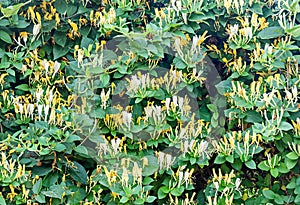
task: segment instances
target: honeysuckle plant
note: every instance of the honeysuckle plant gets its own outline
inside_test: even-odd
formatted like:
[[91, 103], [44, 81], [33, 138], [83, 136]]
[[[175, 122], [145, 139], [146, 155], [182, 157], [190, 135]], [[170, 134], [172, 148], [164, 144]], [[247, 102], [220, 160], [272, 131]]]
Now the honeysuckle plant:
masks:
[[70, 1], [62, 0], [44, 1], [8, 0], [0, 2], [0, 150], [0, 204], [172, 204], [177, 205], [214, 204], [299, 204], [299, 125], [300, 108], [299, 99], [299, 35], [299, 0], [216, 0], [188, 0], [154, 1], [136, 0]]

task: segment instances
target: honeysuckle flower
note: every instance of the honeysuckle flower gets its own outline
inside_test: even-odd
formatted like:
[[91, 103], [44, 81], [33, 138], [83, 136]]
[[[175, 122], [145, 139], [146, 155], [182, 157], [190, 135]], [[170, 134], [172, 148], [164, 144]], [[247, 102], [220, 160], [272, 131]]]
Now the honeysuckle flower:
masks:
[[38, 110], [38, 117], [40, 121], [41, 119], [42, 113], [44, 105], [40, 104], [37, 106]]
[[0, 75], [0, 84], [3, 90], [3, 85], [5, 81], [5, 77], [9, 75], [8, 73], [4, 73]]
[[245, 38], [249, 40], [252, 39], [253, 35], [252, 32], [252, 28], [251, 27], [247, 27], [243, 29], [245, 37], [247, 37]]
[[122, 172], [121, 182], [123, 187], [128, 187], [129, 175], [129, 173], [126, 167], [122, 167], [123, 171]]
[[132, 169], [132, 174], [134, 179], [134, 183], [137, 183], [138, 185], [142, 185], [142, 168], [139, 167], [137, 163], [138, 162], [134, 162], [133, 161], [134, 165]]
[[[300, 156], [300, 145], [299, 144], [295, 144], [293, 141], [292, 143], [288, 142], [289, 149], [294, 152], [299, 156]], [[297, 118], [298, 120], [299, 122], [299, 118]]]
[[103, 88], [100, 95], [101, 103], [101, 108], [105, 109], [107, 108], [107, 104], [110, 97], [110, 88], [106, 94], [104, 89]]
[[26, 45], [26, 43], [28, 39], [28, 33], [24, 31], [22, 33], [21, 31], [19, 35], [24, 42]]
[[113, 151], [113, 155], [115, 155], [119, 152], [121, 148], [120, 149], [120, 145], [122, 141], [122, 140], [118, 138], [116, 140], [115, 138], [111, 140], [111, 146], [113, 150], [111, 151]]
[[54, 69], [52, 77], [53, 79], [55, 75], [58, 71], [61, 65], [62, 64], [56, 61], [54, 63], [54, 67], [53, 67]]
[[161, 151], [157, 152], [156, 151], [156, 155], [158, 159], [159, 163], [160, 170], [161, 169], [166, 168], [168, 170], [170, 169], [174, 161], [175, 161], [175, 156], [173, 159], [172, 155], [164, 153], [165, 152], [159, 152]]
[[232, 25], [234, 26], [230, 25], [230, 27], [229, 31], [230, 31], [229, 35], [229, 39], [231, 39], [238, 34], [239, 29], [239, 25], [237, 24]]
[[157, 125], [161, 125], [165, 119], [166, 115], [165, 114], [162, 110], [162, 107], [160, 106], [155, 105], [154, 107], [153, 105], [151, 106], [144, 107], [145, 115], [146, 113], [145, 120], [146, 121], [148, 121], [149, 118], [153, 118], [154, 124]]
[[132, 121], [132, 113], [129, 113], [125, 111], [122, 111], [122, 115], [123, 123], [120, 125], [124, 125], [123, 124], [127, 127], [126, 128], [130, 130], [131, 125]]
[[226, 8], [228, 15], [230, 13], [229, 10], [232, 4], [232, 0], [224, 0], [224, 7]]
[[35, 24], [33, 28], [33, 36], [36, 37], [39, 33], [41, 28], [41, 24]]
[[185, 24], [188, 24], [187, 17], [187, 13], [182, 13], [182, 17]]
[[268, 27], [269, 23], [270, 22], [266, 22], [268, 21], [263, 17], [259, 18], [258, 17], [259, 25], [260, 25], [259, 30], [262, 30]]
[[35, 107], [34, 104], [28, 104], [27, 107], [27, 112], [28, 112], [31, 119], [33, 120], [34, 108]]
[[48, 113], [49, 115], [49, 109], [50, 109], [49, 105], [44, 105], [44, 119], [47, 123]]

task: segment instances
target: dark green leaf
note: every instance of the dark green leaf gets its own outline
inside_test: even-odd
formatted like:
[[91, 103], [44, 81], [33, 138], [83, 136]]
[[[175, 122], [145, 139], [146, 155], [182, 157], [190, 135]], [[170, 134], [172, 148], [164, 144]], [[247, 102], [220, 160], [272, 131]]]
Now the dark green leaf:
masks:
[[54, 59], [52, 60], [55, 60], [65, 55], [69, 52], [70, 49], [67, 47], [62, 47], [58, 45], [54, 45], [53, 48], [53, 57]]
[[57, 31], [54, 33], [54, 37], [53, 35], [55, 43], [62, 47], [64, 47], [66, 43], [67, 37], [66, 38], [66, 33], [61, 32]]
[[9, 44], [12, 44], [12, 42], [11, 38], [9, 34], [2, 30], [0, 30], [0, 39]]
[[284, 35], [284, 32], [282, 28], [278, 26], [273, 26], [275, 27], [268, 27], [263, 30], [259, 32], [257, 36], [262, 39], [270, 39], [280, 37]]
[[42, 178], [41, 178], [37, 181], [35, 181], [37, 182], [33, 185], [32, 190], [34, 194], [38, 194], [41, 190], [42, 186]]
[[261, 120], [263, 120], [261, 116], [258, 112], [253, 110], [250, 110], [245, 113], [246, 116], [245, 121], [251, 123], [257, 122], [258, 123], [263, 121]]
[[70, 171], [70, 176], [76, 181], [82, 184], [87, 184], [88, 182], [88, 178], [87, 173], [85, 169], [82, 165], [75, 161], [73, 166], [71, 166], [69, 167]]

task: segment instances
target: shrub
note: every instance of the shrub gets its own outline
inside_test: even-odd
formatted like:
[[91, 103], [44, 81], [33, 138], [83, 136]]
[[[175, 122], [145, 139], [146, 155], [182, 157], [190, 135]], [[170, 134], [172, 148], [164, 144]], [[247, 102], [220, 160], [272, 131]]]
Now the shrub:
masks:
[[299, 0], [266, 1], [218, 0], [174, 0], [168, 1], [124, 0], [82, 1], [66, 0], [40, 1], [36, 0], [26, 1], [1, 0], [0, 33], [0, 108], [0, 145], [1, 155], [0, 166], [1, 204], [180, 204], [300, 204], [299, 178], [300, 134], [299, 71], [300, 9]]

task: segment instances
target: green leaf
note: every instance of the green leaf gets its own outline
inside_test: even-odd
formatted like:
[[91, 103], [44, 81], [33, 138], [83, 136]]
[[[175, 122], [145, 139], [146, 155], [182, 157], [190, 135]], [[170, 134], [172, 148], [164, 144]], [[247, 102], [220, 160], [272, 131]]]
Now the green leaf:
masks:
[[264, 190], [262, 191], [264, 196], [268, 199], [274, 199], [275, 197], [275, 193], [271, 190]]
[[235, 160], [233, 164], [230, 165], [236, 170], [241, 170], [243, 164], [239, 158], [238, 158], [236, 159]]
[[66, 55], [69, 51], [70, 49], [67, 47], [63, 47], [58, 45], [54, 45], [53, 48], [53, 60], [55, 60], [61, 57]]
[[152, 179], [152, 178], [147, 176], [147, 178], [146, 176], [143, 180], [143, 185], [148, 185], [154, 181], [154, 179]]
[[61, 185], [54, 185], [50, 187], [50, 190], [46, 191], [42, 191], [42, 195], [43, 194], [48, 197], [53, 198], [54, 198], [62, 199], [63, 194], [65, 191]]
[[294, 37], [296, 37], [296, 38], [300, 36], [300, 25], [297, 25], [292, 28], [288, 29], [285, 30], [285, 31], [290, 34]]
[[285, 163], [286, 167], [290, 170], [295, 167], [298, 161], [299, 160], [292, 160], [287, 158], [285, 161]]
[[82, 140], [80, 139], [82, 138], [77, 135], [71, 135], [67, 138], [66, 142], [72, 142]]
[[284, 32], [282, 28], [278, 26], [273, 26], [275, 27], [268, 27], [263, 30], [259, 32], [257, 36], [262, 39], [270, 39], [280, 37], [284, 35]]
[[66, 43], [67, 38], [65, 33], [57, 31], [55, 31], [54, 35], [53, 35], [55, 43], [62, 47], [64, 47]]
[[278, 171], [281, 173], [287, 173], [291, 170], [289, 169], [288, 169], [285, 163], [281, 163], [279, 167], [278, 166]]
[[281, 196], [277, 194], [275, 194], [275, 196], [274, 201], [278, 204], [284, 204], [284, 200], [283, 200], [282, 196]]
[[1, 8], [1, 13], [2, 11], [3, 16], [8, 17], [10, 17], [17, 14], [21, 7], [22, 7], [27, 4], [31, 2], [31, 0], [28, 1], [24, 3], [20, 3], [12, 6], [8, 6], [7, 8]]
[[150, 176], [156, 172], [159, 168], [159, 164], [157, 158], [153, 156], [149, 155], [150, 156], [144, 156], [146, 157], [148, 161], [148, 165], [145, 166], [142, 171], [142, 175], [145, 176]]
[[127, 202], [129, 199], [128, 197], [124, 196], [120, 199], [120, 203], [122, 203], [122, 204]]
[[233, 155], [228, 155], [230, 156], [226, 156], [225, 158], [227, 162], [233, 163], [234, 162], [234, 158]]
[[154, 201], [157, 197], [155, 196], [148, 196], [146, 200], [147, 203], [153, 203]]
[[102, 87], [106, 87], [109, 83], [110, 79], [110, 76], [107, 74], [102, 74], [100, 77], [102, 83]]
[[160, 190], [164, 193], [168, 194], [170, 191], [169, 187], [167, 186], [164, 186], [160, 187]]
[[271, 175], [275, 178], [277, 178], [277, 177], [279, 174], [279, 170], [276, 168], [271, 168], [270, 171]]
[[87, 155], [88, 155], [88, 151], [87, 148], [81, 145], [79, 145], [73, 150], [76, 152], [80, 154]]
[[42, 186], [42, 178], [41, 178], [37, 181], [35, 181], [37, 182], [33, 185], [32, 190], [34, 194], [38, 194], [41, 190]]
[[182, 194], [184, 191], [184, 187], [182, 186], [178, 187], [177, 187], [173, 189], [172, 189], [170, 193], [174, 196], [178, 196], [177, 197], [182, 195]]
[[46, 203], [45, 196], [42, 194], [38, 195], [35, 195], [34, 198], [36, 201], [43, 204], [44, 203]]
[[58, 143], [57, 143], [54, 148], [53, 150], [58, 151], [56, 152], [61, 152], [65, 150], [66, 150], [66, 146], [64, 144]]
[[15, 87], [15, 88], [19, 90], [25, 91], [29, 91], [29, 89], [28, 84], [22, 84]]
[[297, 160], [299, 158], [298, 154], [294, 152], [291, 152], [287, 154], [286, 157], [292, 160]]
[[158, 189], [158, 199], [162, 199], [166, 197], [167, 195], [167, 193], [163, 192], [161, 188], [162, 188], [162, 187]]
[[62, 14], [66, 12], [68, 5], [66, 1], [64, 0], [56, 0], [54, 3], [54, 7], [56, 8], [58, 13]]
[[223, 155], [219, 155], [215, 158], [214, 163], [219, 164], [223, 164], [226, 160], [224, 156]]
[[256, 163], [252, 160], [245, 162], [245, 164], [248, 168], [252, 169], [256, 169]]
[[70, 176], [76, 181], [82, 184], [87, 184], [88, 182], [88, 178], [87, 173], [85, 169], [82, 165], [75, 161], [74, 164], [74, 166], [71, 166], [69, 167], [70, 171]]
[[0, 204], [2, 205], [6, 205], [5, 199], [3, 197], [1, 193], [0, 196]]
[[282, 121], [279, 126], [278, 129], [282, 130], [283, 131], [288, 131], [293, 129], [293, 127], [290, 123]]
[[134, 203], [135, 204], [137, 204], [141, 205], [145, 203], [143, 199], [139, 198], [135, 200]]
[[246, 111], [245, 114], [246, 116], [245, 121], [251, 123], [258, 122], [256, 123], [262, 122], [263, 119], [262, 119], [261, 115], [257, 112], [253, 110], [248, 110], [250, 111]]
[[223, 81], [222, 81], [215, 86], [219, 94], [224, 95], [228, 90], [232, 88], [232, 84], [230, 80], [225, 80]]
[[294, 201], [296, 204], [300, 204], [300, 195], [297, 195], [294, 200]]
[[266, 161], [263, 161], [258, 164], [258, 168], [264, 171], [269, 171], [270, 169], [270, 167], [266, 165]]
[[2, 30], [0, 30], [0, 39], [9, 44], [12, 44], [12, 42], [11, 38], [9, 34]]
[[258, 13], [257, 14], [263, 15], [263, 11], [262, 10], [263, 6], [257, 3], [253, 3], [252, 8], [249, 9], [254, 13]]

